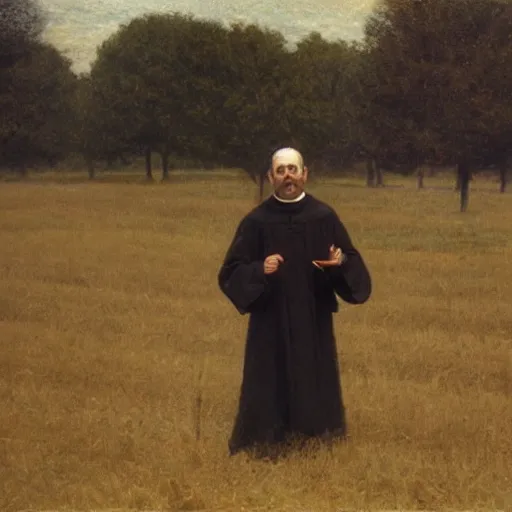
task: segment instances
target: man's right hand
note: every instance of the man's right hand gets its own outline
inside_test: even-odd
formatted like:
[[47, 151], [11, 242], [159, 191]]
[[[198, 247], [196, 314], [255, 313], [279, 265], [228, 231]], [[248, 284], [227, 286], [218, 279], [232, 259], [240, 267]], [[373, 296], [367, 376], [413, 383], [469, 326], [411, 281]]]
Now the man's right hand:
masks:
[[273, 273], [276, 272], [279, 266], [284, 260], [284, 258], [279, 254], [274, 254], [266, 257], [264, 261], [264, 274], [268, 275]]

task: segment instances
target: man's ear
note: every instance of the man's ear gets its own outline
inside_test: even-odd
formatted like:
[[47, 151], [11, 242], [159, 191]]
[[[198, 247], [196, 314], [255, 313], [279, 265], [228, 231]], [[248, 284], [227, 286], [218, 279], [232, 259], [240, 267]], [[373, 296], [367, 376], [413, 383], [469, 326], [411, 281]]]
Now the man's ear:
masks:
[[303, 172], [303, 178], [304, 182], [307, 181], [308, 175], [308, 168], [305, 166], [304, 165]]
[[267, 177], [270, 183], [273, 185], [274, 181], [272, 170], [270, 167], [267, 172]]

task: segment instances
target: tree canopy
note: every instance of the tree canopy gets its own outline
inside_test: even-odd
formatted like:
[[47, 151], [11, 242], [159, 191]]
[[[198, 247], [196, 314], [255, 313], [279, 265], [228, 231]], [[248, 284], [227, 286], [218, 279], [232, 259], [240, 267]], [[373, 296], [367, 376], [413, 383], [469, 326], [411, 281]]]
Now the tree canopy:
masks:
[[39, 41], [44, 29], [46, 25], [46, 20], [42, 7], [34, 0], [0, 0], [0, 69], [12, 66], [20, 57], [30, 51], [32, 43]]
[[367, 20], [363, 42], [327, 41], [314, 31], [290, 48], [282, 34], [254, 24], [224, 24], [187, 15], [153, 13], [131, 19], [100, 45], [90, 72], [77, 78], [70, 72], [70, 63], [56, 49], [39, 41], [46, 18], [39, 6], [31, 0], [0, 0], [4, 8], [0, 17], [0, 105], [4, 114], [0, 124], [0, 162], [25, 165], [38, 161], [55, 161], [72, 151], [83, 154], [91, 170], [94, 162], [132, 155], [146, 155], [147, 173], [151, 177], [151, 154], [160, 154], [164, 180], [177, 157], [207, 164], [244, 168], [253, 179], [264, 175], [271, 154], [278, 146], [295, 145], [315, 168], [341, 169], [365, 158], [374, 167], [411, 172], [426, 163], [475, 169], [487, 165], [499, 166], [504, 187], [512, 127], [512, 2], [503, 0], [380, 0]]
[[509, 73], [503, 66], [510, 68], [511, 44], [502, 34], [510, 33], [510, 4], [494, 0], [384, 0], [378, 6], [366, 25], [366, 42], [369, 71], [363, 79], [367, 100], [367, 135], [379, 152], [391, 153], [391, 158], [399, 161], [404, 156], [416, 164], [426, 162], [458, 163], [461, 159], [477, 162], [497, 149], [496, 143], [512, 118], [506, 93], [512, 84]]
[[41, 41], [41, 36], [45, 23], [44, 13], [38, 4], [30, 0], [1, 0], [0, 21], [0, 110], [3, 114], [0, 118], [0, 164], [24, 171], [28, 165], [38, 162], [53, 164], [70, 150], [69, 143], [69, 135], [73, 129], [71, 121], [74, 105], [71, 99], [76, 78], [70, 70], [70, 61], [61, 55], [53, 46]]

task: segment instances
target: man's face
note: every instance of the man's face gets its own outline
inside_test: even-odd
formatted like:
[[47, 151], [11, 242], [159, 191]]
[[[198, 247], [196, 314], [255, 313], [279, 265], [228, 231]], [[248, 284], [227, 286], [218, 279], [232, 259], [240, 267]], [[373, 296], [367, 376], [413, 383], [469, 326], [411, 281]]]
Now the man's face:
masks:
[[301, 168], [297, 163], [278, 160], [272, 164], [272, 169], [269, 170], [268, 177], [274, 189], [275, 194], [281, 198], [287, 200], [291, 200], [296, 198], [303, 192], [305, 184], [307, 180], [307, 168], [305, 167]]

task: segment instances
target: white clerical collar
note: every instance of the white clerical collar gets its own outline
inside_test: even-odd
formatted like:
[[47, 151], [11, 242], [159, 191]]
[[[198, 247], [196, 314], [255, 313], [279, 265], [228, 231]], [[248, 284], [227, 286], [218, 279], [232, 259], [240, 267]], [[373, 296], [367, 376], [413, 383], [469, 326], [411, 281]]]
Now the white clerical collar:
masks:
[[279, 201], [283, 203], [295, 203], [301, 201], [305, 196], [306, 195], [304, 191], [297, 197], [298, 198], [287, 200], [279, 197], [275, 194], [274, 193], [274, 197]]

